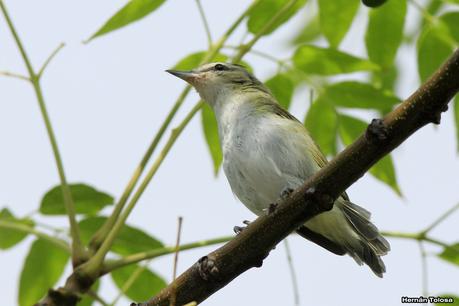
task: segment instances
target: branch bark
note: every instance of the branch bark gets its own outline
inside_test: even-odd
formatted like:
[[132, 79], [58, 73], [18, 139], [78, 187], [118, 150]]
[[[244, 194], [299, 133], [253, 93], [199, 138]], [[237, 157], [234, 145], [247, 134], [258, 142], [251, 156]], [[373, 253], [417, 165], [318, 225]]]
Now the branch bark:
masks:
[[147, 302], [133, 305], [144, 306], [168, 306], [173, 292], [177, 305], [181, 305], [193, 302], [199, 303], [229, 283], [239, 275], [253, 267], [260, 267], [271, 250], [290, 233], [313, 217], [332, 208], [335, 199], [364, 174], [375, 163], [399, 145], [418, 129], [429, 123], [439, 124], [441, 113], [447, 110], [449, 102], [459, 90], [459, 50], [457, 49], [441, 68], [412, 95], [382, 119], [373, 119], [365, 133], [338, 155], [326, 166], [307, 181], [287, 199], [279, 203], [275, 211], [252, 222], [243, 232], [223, 246], [202, 258], [157, 295]]

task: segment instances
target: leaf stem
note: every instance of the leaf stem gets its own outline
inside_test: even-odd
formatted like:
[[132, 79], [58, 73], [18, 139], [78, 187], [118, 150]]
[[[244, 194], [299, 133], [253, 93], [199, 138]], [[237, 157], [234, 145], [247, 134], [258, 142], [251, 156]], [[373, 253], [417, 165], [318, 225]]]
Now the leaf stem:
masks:
[[179, 126], [171, 131], [171, 135], [158, 157], [146, 175], [144, 179], [119, 217], [111, 230], [99, 249], [95, 254], [88, 262], [85, 268], [85, 271], [90, 274], [97, 273], [97, 271], [102, 264], [104, 259], [119, 231], [122, 227], [141, 196], [156, 173], [164, 159], [170, 150], [183, 129], [187, 126], [188, 122], [193, 118], [194, 114], [198, 112], [204, 102], [198, 102], [179, 125]]
[[[173, 273], [172, 282], [176, 281], [178, 262], [179, 250], [182, 227], [182, 223], [183, 219], [184, 218], [180, 217], [178, 219], [178, 224], [176, 241], [175, 248], [174, 256]], [[174, 286], [171, 299], [170, 306], [176, 306], [176, 289]]]
[[419, 250], [420, 250], [421, 259], [422, 287], [422, 292], [423, 296], [428, 296], [428, 274], [427, 259], [427, 255], [422, 241], [418, 241]]
[[49, 64], [59, 52], [65, 45], [64, 43], [60, 43], [55, 49], [48, 57], [45, 61], [37, 74], [37, 77], [40, 78], [43, 74], [45, 70]]
[[62, 161], [59, 151], [57, 143], [51, 123], [46, 107], [40, 83], [39, 75], [35, 73], [28, 56], [22, 43], [3, 2], [3, 0], [0, 0], [0, 7], [5, 18], [11, 33], [16, 43], [28, 72], [30, 81], [31, 81], [38, 101], [40, 110], [44, 121], [48, 136], [51, 145], [55, 160], [60, 180], [66, 209], [70, 225], [70, 229], [72, 238], [72, 256], [73, 264], [76, 265], [85, 257], [85, 250], [81, 242], [79, 228], [76, 221], [74, 204], [66, 178]]
[[426, 235], [428, 233], [432, 230], [442, 222], [453, 213], [457, 210], [459, 209], [459, 203], [458, 203], [449, 209], [444, 213], [422, 232], [422, 234]]
[[113, 211], [107, 220], [103, 225], [96, 233], [91, 240], [90, 245], [91, 250], [95, 252], [101, 245], [114, 225], [125, 205], [141, 176], [147, 164], [155, 150], [167, 128], [177, 112], [183, 103], [191, 88], [190, 86], [186, 86], [177, 99], [175, 103], [162, 124], [134, 172], [131, 178], [125, 188]]
[[212, 239], [199, 241], [181, 245], [177, 248], [176, 246], [168, 246], [144, 252], [129, 255], [123, 258], [116, 260], [109, 261], [105, 264], [101, 274], [109, 273], [112, 271], [126, 266], [132, 264], [166, 255], [172, 254], [176, 252], [176, 250], [183, 251], [198, 248], [219, 244], [226, 242], [232, 239], [232, 236], [228, 236]]
[[5, 229], [16, 230], [25, 233], [34, 235], [37, 237], [52, 243], [62, 249], [71, 254], [71, 250], [69, 246], [66, 241], [60, 239], [55, 237], [53, 237], [30, 226], [4, 220], [0, 220], [0, 228]]
[[196, 3], [199, 11], [200, 16], [202, 20], [205, 30], [207, 38], [209, 49], [212, 45], [212, 37], [210, 29], [202, 4], [200, 0], [195, 0]]
[[116, 304], [119, 300], [132, 286], [135, 282], [141, 275], [143, 271], [147, 268], [149, 263], [150, 263], [150, 259], [142, 266], [138, 266], [136, 270], [132, 273], [123, 285], [118, 294], [115, 298], [110, 304], [110, 306], [115, 306]]
[[292, 258], [291, 253], [290, 247], [288, 242], [288, 238], [287, 238], [285, 239], [284, 240], [284, 244], [287, 258], [287, 262], [288, 264], [291, 277], [293, 291], [294, 299], [294, 304], [295, 306], [299, 306], [300, 304], [300, 299], [298, 285], [297, 278]]
[[424, 19], [430, 24], [434, 24], [437, 20], [437, 18], [429, 13], [428, 11], [415, 0], [409, 0], [409, 1], [421, 14]]
[[6, 76], [7, 77], [11, 77], [30, 82], [30, 80], [27, 76], [23, 76], [23, 75], [7, 71], [0, 71], [0, 75]]
[[289, 10], [295, 5], [298, 0], [291, 0], [279, 10], [260, 30], [248, 43], [241, 46], [238, 53], [234, 57], [232, 60], [233, 63], [238, 63], [246, 53], [250, 51], [252, 48], [265, 33], [270, 30], [271, 27]]
[[96, 292], [95, 291], [90, 289], [86, 293], [86, 295], [92, 298], [103, 306], [108, 306], [109, 304], [103, 300], [101, 296]]
[[430, 242], [430, 243], [449, 249], [454, 249], [452, 248], [446, 243], [442, 241], [423, 235], [423, 233], [410, 233], [394, 232], [390, 232], [384, 231], [380, 233], [384, 236], [395, 238], [406, 239], [410, 239], [414, 240]]

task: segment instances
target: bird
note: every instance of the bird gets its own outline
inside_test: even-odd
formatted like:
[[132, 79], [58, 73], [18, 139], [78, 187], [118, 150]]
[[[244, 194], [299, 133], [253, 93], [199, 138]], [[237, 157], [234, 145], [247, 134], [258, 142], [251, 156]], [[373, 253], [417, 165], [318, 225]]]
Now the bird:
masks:
[[[258, 216], [265, 214], [267, 209], [284, 195], [299, 187], [310, 177], [329, 162], [314, 141], [303, 124], [286, 110], [282, 108], [269, 89], [242, 65], [222, 62], [207, 63], [190, 71], [165, 70], [171, 74], [182, 79], [194, 87], [202, 99], [212, 108], [217, 122], [219, 139], [223, 155], [223, 169], [232, 191], [245, 206]], [[314, 217], [296, 230], [299, 235], [337, 255], [349, 255], [360, 265], [366, 264], [378, 277], [382, 277], [386, 270], [382, 257], [390, 251], [390, 245], [370, 219], [370, 211], [351, 202], [347, 194], [343, 193], [334, 203], [333, 208]]]

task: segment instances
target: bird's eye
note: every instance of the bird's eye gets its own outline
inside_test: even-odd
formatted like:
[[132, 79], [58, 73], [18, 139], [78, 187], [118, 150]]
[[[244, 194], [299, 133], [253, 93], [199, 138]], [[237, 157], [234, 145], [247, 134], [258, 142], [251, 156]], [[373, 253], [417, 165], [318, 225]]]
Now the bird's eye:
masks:
[[227, 67], [221, 64], [216, 64], [214, 67], [215, 70], [218, 71], [222, 71], [227, 69]]

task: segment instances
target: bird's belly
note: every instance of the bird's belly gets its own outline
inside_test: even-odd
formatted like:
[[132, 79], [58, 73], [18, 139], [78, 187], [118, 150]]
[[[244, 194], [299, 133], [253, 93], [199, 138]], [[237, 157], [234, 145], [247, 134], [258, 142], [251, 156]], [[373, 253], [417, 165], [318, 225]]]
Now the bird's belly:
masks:
[[233, 192], [244, 205], [257, 215], [263, 214], [265, 209], [272, 203], [275, 203], [279, 198], [282, 191], [286, 188], [296, 188], [302, 183], [301, 179], [289, 176], [284, 174], [269, 157], [269, 153], [263, 150], [257, 151], [253, 148], [249, 149], [240, 147], [236, 150], [225, 150], [223, 166], [226, 176]]
[[259, 177], [257, 181], [254, 181], [253, 176], [255, 175], [250, 176], [251, 171], [250, 167], [237, 167], [232, 164], [225, 163], [224, 170], [232, 190], [241, 202], [255, 214], [259, 215], [263, 214], [263, 210], [268, 207], [270, 203], [274, 203], [279, 197], [280, 193], [287, 183], [283, 178], [276, 176], [273, 172], [272, 174], [268, 173], [263, 177]]

